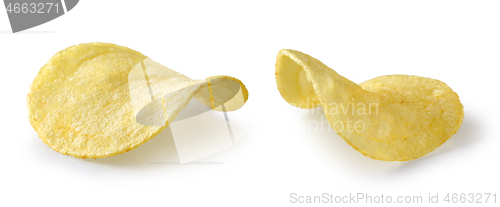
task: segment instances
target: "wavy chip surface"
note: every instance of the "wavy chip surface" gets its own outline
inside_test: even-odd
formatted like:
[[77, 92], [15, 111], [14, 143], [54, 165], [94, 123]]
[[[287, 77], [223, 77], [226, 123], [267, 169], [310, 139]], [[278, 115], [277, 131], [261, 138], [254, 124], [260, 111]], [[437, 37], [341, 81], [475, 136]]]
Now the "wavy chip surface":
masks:
[[418, 158], [436, 149], [457, 132], [461, 125], [464, 115], [463, 107], [457, 94], [443, 82], [434, 79], [407, 75], [391, 75], [374, 78], [358, 85], [338, 74], [313, 57], [298, 51], [290, 50], [281, 50], [278, 55], [276, 66], [276, 78], [278, 89], [284, 99], [292, 105], [305, 109], [322, 106], [331, 127], [351, 146], [364, 155], [374, 159], [388, 161], [405, 161]]
[[173, 121], [182, 108], [186, 106], [193, 97], [211, 109], [221, 111], [231, 111], [239, 109], [247, 100], [248, 93], [244, 85], [237, 79], [226, 76], [215, 76], [200, 80], [193, 80], [150, 59], [138, 52], [118, 45], [103, 43], [89, 43], [70, 47], [54, 55], [46, 65], [41, 68], [30, 88], [27, 98], [30, 122], [42, 140], [57, 152], [81, 158], [98, 158], [112, 156], [132, 150], [154, 137]]

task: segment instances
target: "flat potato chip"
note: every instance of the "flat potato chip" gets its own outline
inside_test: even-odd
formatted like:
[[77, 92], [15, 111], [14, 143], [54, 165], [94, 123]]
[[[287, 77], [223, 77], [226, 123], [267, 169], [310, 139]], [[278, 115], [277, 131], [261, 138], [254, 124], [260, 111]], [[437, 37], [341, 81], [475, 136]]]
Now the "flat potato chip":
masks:
[[162, 131], [194, 97], [211, 109], [221, 111], [230, 111], [239, 109], [247, 100], [248, 92], [240, 80], [226, 76], [215, 76], [200, 80], [192, 80], [181, 74], [153, 61], [142, 54], [128, 48], [106, 43], [89, 43], [70, 47], [54, 55], [46, 65], [41, 68], [30, 88], [27, 98], [30, 123], [44, 142], [58, 152], [80, 158], [98, 158], [111, 156], [126, 152], [136, 148]]
[[358, 85], [338, 74], [313, 57], [297, 51], [284, 49], [279, 52], [276, 65], [276, 79], [279, 92], [286, 101], [292, 105], [302, 108], [312, 108], [321, 106], [332, 128], [350, 145], [364, 155], [377, 160], [392, 161], [406, 161], [418, 158], [427, 154], [437, 148], [458, 131], [462, 123], [464, 115], [463, 106], [460, 102], [457, 94], [443, 82], [434, 79], [415, 76], [401, 75], [391, 75], [374, 78]]

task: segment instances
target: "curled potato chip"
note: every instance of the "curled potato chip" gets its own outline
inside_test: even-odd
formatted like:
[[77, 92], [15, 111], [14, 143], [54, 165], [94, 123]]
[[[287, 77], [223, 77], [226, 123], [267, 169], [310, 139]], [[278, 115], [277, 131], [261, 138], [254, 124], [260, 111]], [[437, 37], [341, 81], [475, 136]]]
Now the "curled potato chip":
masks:
[[43, 141], [57, 152], [81, 158], [98, 158], [112, 156], [132, 150], [154, 137], [173, 121], [182, 108], [186, 106], [193, 97], [213, 110], [224, 111], [238, 110], [247, 100], [248, 92], [240, 80], [226, 76], [215, 76], [200, 80], [192, 80], [181, 74], [153, 61], [140, 53], [125, 47], [104, 43], [90, 43], [72, 46], [54, 55], [46, 65], [41, 68], [30, 88], [27, 98], [30, 123]]
[[321, 106], [332, 128], [351, 146], [364, 155], [374, 159], [388, 161], [406, 161], [418, 158], [429, 153], [438, 147], [459, 130], [464, 116], [463, 107], [457, 94], [443, 82], [434, 79], [415, 76], [401, 75], [391, 75], [374, 78], [358, 85], [338, 74], [313, 57], [297, 51], [284, 49], [279, 52], [276, 65], [276, 78], [278, 89], [283, 98], [292, 105], [306, 109]]

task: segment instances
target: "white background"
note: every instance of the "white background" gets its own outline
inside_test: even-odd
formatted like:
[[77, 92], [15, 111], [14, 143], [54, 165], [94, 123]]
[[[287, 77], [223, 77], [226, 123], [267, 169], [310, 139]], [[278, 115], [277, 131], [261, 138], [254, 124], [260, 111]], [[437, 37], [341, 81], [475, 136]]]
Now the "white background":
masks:
[[[290, 203], [290, 193], [315, 196], [327, 193], [341, 196], [359, 193], [367, 193], [374, 196], [423, 196], [425, 203], [429, 193], [440, 193], [441, 204], [446, 193], [497, 193], [497, 204], [482, 204], [478, 206], [494, 206], [500, 203], [498, 153], [500, 145], [498, 134], [499, 124], [498, 71], [500, 67], [500, 1], [248, 1], [244, 3], [229, 1], [183, 1], [179, 3], [164, 1], [89, 1], [82, 1], [66, 15], [40, 26], [12, 35], [6, 12], [0, 11], [1, 107], [3, 117], [0, 121], [1, 137], [0, 206], [18, 206], [26, 204], [46, 206], [258, 206], [303, 206]], [[173, 141], [161, 136], [126, 154], [95, 160], [83, 160], [59, 154], [43, 143], [29, 124], [25, 101], [28, 89], [38, 70], [57, 52], [71, 45], [96, 41], [114, 43], [132, 48], [169, 67], [193, 78], [201, 78], [222, 74], [237, 77], [245, 83], [250, 93], [248, 102], [242, 109], [248, 112], [248, 131], [242, 141], [226, 150], [192, 164], [152, 164], [176, 156]], [[378, 161], [365, 157], [353, 149], [331, 130], [311, 132], [304, 123], [309, 120], [320, 121], [325, 115], [311, 115], [286, 103], [277, 90], [274, 77], [276, 54], [283, 48], [295, 49], [312, 55], [342, 75], [358, 83], [381, 75], [396, 74], [416, 75], [438, 79], [446, 83], [458, 94], [465, 109], [464, 123], [458, 133], [432, 153], [413, 161], [399, 163]], [[337, 206], [341, 204], [328, 204], [323, 206]]]

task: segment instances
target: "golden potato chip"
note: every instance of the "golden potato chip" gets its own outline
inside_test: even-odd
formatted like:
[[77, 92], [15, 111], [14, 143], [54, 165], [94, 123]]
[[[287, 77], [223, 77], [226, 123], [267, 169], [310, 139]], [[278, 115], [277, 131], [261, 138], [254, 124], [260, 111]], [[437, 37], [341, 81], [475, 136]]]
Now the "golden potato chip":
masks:
[[306, 54], [292, 50], [281, 50], [278, 55], [276, 66], [276, 78], [278, 89], [283, 98], [289, 103], [300, 108], [313, 108], [321, 105], [332, 128], [350, 145], [364, 155], [378, 160], [391, 161], [405, 161], [418, 158], [429, 153], [438, 147], [458, 131], [462, 123], [464, 112], [458, 96], [453, 90], [444, 83], [435, 79], [405, 75], [391, 75], [374, 78], [358, 85], [338, 74], [316, 59]]
[[201, 80], [193, 80], [149, 59], [140, 53], [125, 47], [104, 43], [89, 43], [70, 47], [54, 55], [46, 65], [41, 68], [30, 88], [27, 98], [30, 123], [44, 142], [58, 152], [81, 158], [98, 158], [116, 155], [136, 148], [162, 131], [188, 103], [193, 97], [214, 110], [225, 111], [237, 110], [247, 101], [248, 93], [241, 81], [227, 76], [216, 76]]

